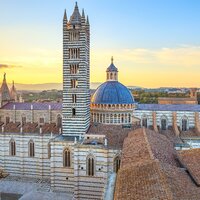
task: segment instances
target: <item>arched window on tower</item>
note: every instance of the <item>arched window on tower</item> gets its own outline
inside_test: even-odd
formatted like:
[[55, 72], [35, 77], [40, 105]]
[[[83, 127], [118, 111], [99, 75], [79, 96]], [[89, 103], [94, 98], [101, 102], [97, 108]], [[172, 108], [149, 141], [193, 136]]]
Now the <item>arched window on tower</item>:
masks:
[[70, 167], [71, 165], [71, 153], [69, 149], [65, 149], [63, 153], [63, 166], [66, 167]]
[[94, 176], [95, 170], [95, 168], [94, 157], [90, 155], [90, 156], [87, 157], [87, 175], [90, 176]]
[[16, 144], [14, 140], [12, 138], [10, 141], [10, 156], [16, 156]]
[[61, 128], [62, 126], [62, 118], [60, 114], [57, 116], [57, 127]]
[[121, 161], [119, 156], [116, 156], [114, 160], [114, 172], [117, 173], [120, 167], [120, 165]]
[[28, 144], [28, 150], [29, 148], [28, 154], [29, 152], [29, 157], [35, 157], [35, 145], [33, 141], [31, 139]]
[[117, 73], [114, 73], [114, 79], [117, 80]]
[[51, 157], [51, 145], [49, 141], [48, 146], [48, 159], [52, 158]]
[[72, 108], [72, 116], [75, 116], [76, 114], [76, 109], [74, 108]]

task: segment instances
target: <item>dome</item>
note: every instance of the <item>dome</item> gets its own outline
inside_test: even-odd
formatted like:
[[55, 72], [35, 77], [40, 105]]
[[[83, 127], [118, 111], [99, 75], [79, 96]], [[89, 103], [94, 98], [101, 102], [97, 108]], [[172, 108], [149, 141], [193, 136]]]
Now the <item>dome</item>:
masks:
[[94, 104], [132, 104], [134, 103], [134, 99], [131, 93], [128, 88], [124, 86], [124, 85], [117, 81], [107, 81], [99, 86], [92, 97], [91, 103]]

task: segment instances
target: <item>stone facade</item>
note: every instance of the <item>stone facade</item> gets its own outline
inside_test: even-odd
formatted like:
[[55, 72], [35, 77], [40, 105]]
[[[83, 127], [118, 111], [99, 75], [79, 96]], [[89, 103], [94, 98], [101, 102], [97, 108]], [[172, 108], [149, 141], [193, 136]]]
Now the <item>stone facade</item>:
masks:
[[64, 14], [63, 25], [63, 135], [81, 135], [85, 134], [89, 126], [90, 120], [90, 90], [89, 86], [90, 66], [89, 62], [90, 60], [90, 27], [88, 17], [86, 21], [85, 17], [84, 10], [81, 17], [77, 4], [75, 5], [74, 11], [68, 22], [67, 18], [66, 13]]

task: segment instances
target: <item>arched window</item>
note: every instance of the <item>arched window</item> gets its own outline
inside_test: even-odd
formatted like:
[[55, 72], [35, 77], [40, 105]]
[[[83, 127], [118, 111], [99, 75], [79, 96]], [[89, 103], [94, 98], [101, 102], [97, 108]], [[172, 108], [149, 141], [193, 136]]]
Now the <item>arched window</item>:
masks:
[[187, 117], [184, 117], [182, 120], [182, 131], [187, 131], [188, 129], [188, 121]]
[[12, 138], [10, 141], [10, 155], [12, 156], [16, 156], [16, 144], [14, 140]]
[[111, 113], [110, 118], [110, 123], [113, 123], [113, 115]]
[[117, 80], [117, 74], [115, 72], [114, 77], [114, 79]]
[[167, 120], [164, 116], [161, 120], [161, 130], [167, 130]]
[[124, 123], [124, 114], [122, 114], [121, 117], [121, 123]]
[[29, 149], [29, 157], [35, 157], [35, 146], [33, 141], [31, 140], [30, 140], [28, 145]]
[[147, 128], [148, 124], [147, 126], [147, 117], [145, 115], [142, 119], [142, 126], [146, 128]]
[[88, 156], [87, 159], [87, 175], [90, 176], [94, 176], [94, 175], [95, 171], [94, 173], [95, 169], [94, 162], [94, 158], [92, 156]]
[[110, 74], [110, 78], [112, 81], [113, 77], [113, 74], [111, 72]]
[[69, 149], [65, 149], [63, 153], [63, 166], [66, 167], [70, 167], [71, 165], [71, 154]]
[[6, 123], [7, 125], [10, 121], [10, 117], [6, 117]]
[[51, 145], [49, 141], [48, 146], [48, 157], [50, 160], [51, 156]]
[[57, 127], [59, 127], [59, 129], [62, 125], [62, 118], [60, 114], [57, 116]]
[[120, 165], [121, 161], [119, 156], [117, 156], [116, 158], [115, 156], [114, 163], [114, 172], [117, 173], [120, 167]]
[[129, 114], [129, 117], [128, 122], [131, 123], [131, 114]]
[[72, 116], [75, 116], [76, 114], [76, 109], [74, 108], [72, 108]]
[[22, 124], [23, 126], [26, 122], [26, 117], [23, 116], [22, 119]]
[[117, 114], [115, 114], [114, 117], [114, 123], [117, 123]]

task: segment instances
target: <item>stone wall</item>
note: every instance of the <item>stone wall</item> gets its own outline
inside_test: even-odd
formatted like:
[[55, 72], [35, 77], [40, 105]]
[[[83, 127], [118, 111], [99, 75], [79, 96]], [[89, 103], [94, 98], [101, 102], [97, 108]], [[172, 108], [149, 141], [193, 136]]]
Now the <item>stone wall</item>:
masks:
[[[173, 125], [173, 111], [158, 111], [140, 110], [136, 110], [133, 112], [133, 116], [138, 118], [141, 120], [141, 124], [142, 122], [143, 117], [146, 117], [147, 119], [147, 123], [148, 127], [153, 126], [155, 123], [155, 121], [157, 125], [157, 126], [161, 127], [161, 120], [162, 118], [166, 118], [167, 122], [167, 127], [172, 127]], [[176, 114], [176, 122], [177, 126], [181, 129], [182, 125], [182, 119], [185, 118], [188, 120], [188, 129], [192, 129], [195, 128], [195, 113], [191, 111], [177, 111]], [[156, 115], [156, 121], [153, 119], [153, 115], [155, 116]], [[152, 114], [155, 113], [157, 113], [156, 114]], [[154, 120], [154, 124], [153, 122]]]
[[40, 118], [44, 118], [44, 123], [49, 123], [49, 122], [53, 123], [57, 123], [57, 118], [59, 115], [62, 116], [62, 111], [60, 110], [7, 110], [1, 109], [0, 116], [1, 122], [7, 123], [6, 122], [6, 117], [9, 117], [11, 122], [22, 122], [22, 117], [26, 117], [26, 122], [34, 122], [40, 124]]
[[[48, 150], [49, 150], [48, 145], [51, 139], [51, 135], [49, 134], [44, 135], [36, 134], [31, 134], [25, 133], [27, 134], [7, 133], [1, 133], [0, 136], [0, 168], [12, 175], [32, 177], [39, 178], [50, 178], [50, 162]], [[34, 143], [35, 149], [35, 154], [34, 158], [29, 156], [29, 151], [28, 144], [31, 139]], [[15, 156], [11, 156], [10, 151], [10, 143], [11, 139], [15, 141], [16, 145], [16, 154]]]

